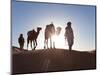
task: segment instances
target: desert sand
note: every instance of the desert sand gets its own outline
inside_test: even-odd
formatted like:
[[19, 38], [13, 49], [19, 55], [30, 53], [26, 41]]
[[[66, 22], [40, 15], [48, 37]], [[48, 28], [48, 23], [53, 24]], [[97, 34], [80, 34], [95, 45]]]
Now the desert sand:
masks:
[[19, 48], [15, 47], [13, 47], [12, 50], [12, 73], [15, 74], [20, 74], [35, 73], [50, 72], [66, 71], [81, 70], [97, 69], [96, 68], [96, 52], [95, 50], [90, 52], [82, 51], [84, 52], [73, 50], [70, 52], [69, 50], [65, 49], [48, 49], [32, 50], [33, 51], [23, 50], [21, 51]]

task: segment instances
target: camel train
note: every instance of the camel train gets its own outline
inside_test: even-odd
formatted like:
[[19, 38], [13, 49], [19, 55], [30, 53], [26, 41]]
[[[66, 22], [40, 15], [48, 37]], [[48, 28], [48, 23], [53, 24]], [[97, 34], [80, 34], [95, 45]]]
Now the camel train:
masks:
[[[44, 33], [44, 40], [45, 38], [44, 43], [44, 49], [55, 49], [55, 42], [52, 37], [56, 35], [59, 36], [59, 35], [61, 31], [61, 27], [54, 28], [56, 27], [54, 25], [52, 21], [51, 24], [46, 25], [46, 27]], [[28, 49], [29, 43], [31, 45], [31, 49], [34, 50], [36, 49], [37, 45], [38, 45], [37, 40], [39, 34], [42, 29], [41, 27], [37, 27], [37, 31], [34, 30], [34, 29], [30, 31], [27, 32], [27, 51]], [[64, 34], [65, 38], [65, 42], [67, 40], [69, 48], [69, 50], [72, 50], [72, 46], [74, 42], [74, 37], [73, 30], [71, 26], [71, 22], [69, 22], [68, 21], [67, 26], [65, 29], [65, 36]], [[22, 43], [23, 42], [19, 42], [20, 48], [23, 48], [24, 44], [24, 42]], [[24, 41], [22, 39], [25, 39], [22, 37], [20, 37], [20, 40], [17, 41]], [[34, 47], [32, 47], [32, 42], [33, 44]], [[23, 35], [22, 33], [20, 36]], [[51, 42], [50, 43], [50, 44], [47, 43]]]
[[[44, 36], [45, 34], [44, 46], [45, 50], [46, 48], [49, 49], [48, 44], [48, 40], [50, 40], [50, 48], [55, 48], [55, 43], [52, 38], [52, 36], [57, 35], [55, 34], [59, 35], [61, 30], [61, 27], [57, 27], [57, 32], [54, 25], [53, 22], [51, 24], [47, 25], [46, 24], [45, 32]], [[37, 33], [34, 29], [30, 31], [28, 31], [27, 36], [27, 51], [28, 49], [29, 43], [31, 45], [31, 49], [34, 50], [36, 49], [34, 48], [36, 48], [38, 43], [37, 42], [37, 38], [40, 32], [41, 29], [42, 31], [42, 28], [41, 27], [37, 27]], [[32, 42], [34, 47], [33, 49], [32, 44]]]

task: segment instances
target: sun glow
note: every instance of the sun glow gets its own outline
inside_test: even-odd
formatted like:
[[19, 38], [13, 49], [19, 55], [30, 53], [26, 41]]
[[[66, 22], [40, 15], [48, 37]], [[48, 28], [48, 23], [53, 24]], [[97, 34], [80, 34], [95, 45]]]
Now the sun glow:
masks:
[[52, 36], [52, 39], [55, 43], [55, 48], [64, 48], [65, 49], [67, 47], [65, 43], [64, 35], [64, 31], [61, 31], [60, 35], [56, 35]]

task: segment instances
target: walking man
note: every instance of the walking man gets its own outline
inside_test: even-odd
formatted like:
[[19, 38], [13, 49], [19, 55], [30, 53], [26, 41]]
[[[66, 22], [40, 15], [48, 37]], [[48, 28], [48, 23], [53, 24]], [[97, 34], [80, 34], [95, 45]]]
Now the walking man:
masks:
[[74, 37], [73, 30], [71, 26], [71, 22], [69, 22], [68, 21], [67, 26], [65, 29], [65, 36], [64, 34], [65, 38], [65, 42], [67, 38], [67, 40], [70, 52], [72, 49], [72, 48], [74, 41]]

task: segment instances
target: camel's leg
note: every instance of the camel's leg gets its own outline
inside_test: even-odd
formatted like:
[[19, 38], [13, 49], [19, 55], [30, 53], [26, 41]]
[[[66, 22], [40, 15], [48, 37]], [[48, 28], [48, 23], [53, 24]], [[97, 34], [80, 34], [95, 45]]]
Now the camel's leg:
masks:
[[32, 50], [32, 39], [30, 42], [31, 48]]
[[48, 39], [45, 39], [44, 42], [44, 49], [46, 49], [47, 48], [48, 50]]
[[36, 47], [38, 44], [37, 43], [37, 39], [36, 42]]
[[34, 40], [34, 51], [37, 45], [37, 40]]
[[52, 40], [50, 36], [50, 47], [52, 50]]
[[47, 50], [48, 48], [48, 38], [46, 44], [47, 46]]
[[33, 41], [34, 51], [35, 49], [35, 40], [33, 40]]
[[55, 50], [55, 42], [53, 40], [53, 47]]
[[27, 49], [28, 51], [29, 40], [27, 37]]
[[46, 48], [45, 43], [46, 45], [46, 40], [44, 40], [44, 50]]
[[37, 46], [37, 40], [35, 40], [35, 49]]

